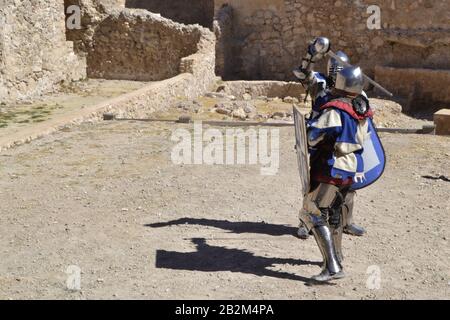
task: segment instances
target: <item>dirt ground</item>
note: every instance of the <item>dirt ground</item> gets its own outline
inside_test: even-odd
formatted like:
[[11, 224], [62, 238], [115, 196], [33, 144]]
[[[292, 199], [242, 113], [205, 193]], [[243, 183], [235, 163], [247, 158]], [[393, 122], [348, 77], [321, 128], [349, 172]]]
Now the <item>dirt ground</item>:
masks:
[[[297, 214], [300, 204], [300, 187], [295, 153], [293, 128], [280, 128], [280, 166], [277, 176], [262, 176], [259, 165], [219, 166], [173, 164], [169, 155], [175, 143], [170, 140], [174, 128], [193, 128], [186, 124], [122, 122], [104, 122], [69, 129], [0, 154], [0, 299], [45, 298], [68, 299], [403, 299], [450, 299], [450, 255], [449, 242], [450, 184], [444, 177], [450, 177], [450, 137], [389, 134], [381, 135], [389, 159], [383, 178], [373, 186], [357, 193], [355, 220], [367, 229], [367, 235], [360, 238], [345, 236], [344, 246], [346, 278], [329, 285], [311, 285], [307, 279], [320, 271], [321, 256], [313, 238], [303, 241], [296, 238]], [[68, 268], [75, 265], [81, 268], [81, 291], [69, 291], [66, 286]], [[373, 288], [373, 270], [380, 270], [381, 286]]]
[[38, 99], [17, 104], [12, 104], [0, 103], [0, 136], [5, 135], [10, 135], [32, 126], [37, 123], [41, 123], [53, 118], [63, 116], [69, 112], [79, 110], [84, 108], [138, 89], [149, 83], [146, 82], [110, 80], [96, 79], [90, 79], [88, 80], [71, 83], [64, 87], [61, 91], [42, 96]]

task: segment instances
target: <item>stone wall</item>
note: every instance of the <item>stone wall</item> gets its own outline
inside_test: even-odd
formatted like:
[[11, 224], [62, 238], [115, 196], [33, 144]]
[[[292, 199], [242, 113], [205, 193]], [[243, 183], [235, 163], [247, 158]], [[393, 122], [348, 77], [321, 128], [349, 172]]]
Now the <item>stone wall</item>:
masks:
[[[81, 18], [81, 29], [66, 29], [66, 34], [67, 40], [73, 41], [77, 53], [85, 56], [90, 49], [92, 49], [93, 44], [92, 40], [96, 28], [112, 11], [125, 8], [125, 0], [64, 0], [65, 11], [66, 13], [68, 7], [74, 5], [80, 8]], [[66, 14], [66, 19], [71, 15]]]
[[86, 75], [86, 68], [84, 59], [74, 53], [73, 43], [66, 40], [65, 30], [64, 7], [63, 0], [39, 0], [15, 1], [13, 6], [10, 1], [0, 0], [0, 102], [32, 99], [42, 94], [56, 90], [61, 82], [83, 79]]
[[450, 70], [437, 70], [413, 68], [399, 68], [383, 67], [377, 66], [375, 69], [375, 80], [390, 88], [396, 96], [402, 96], [408, 98], [407, 104], [404, 105], [404, 111], [413, 112], [428, 110], [433, 112], [450, 105]]
[[[89, 105], [84, 108], [71, 111], [63, 115], [54, 117], [44, 122], [33, 125], [17, 132], [11, 136], [0, 137], [0, 151], [15, 146], [28, 142], [64, 128], [88, 121], [101, 121], [103, 113], [110, 112], [120, 117], [147, 117], [156, 110], [160, 110], [185, 100], [194, 99], [203, 94], [212, 91], [218, 80], [215, 74], [215, 38], [213, 33], [207, 29], [196, 26], [186, 26], [177, 24], [157, 16], [157, 20], [164, 24], [171, 24], [174, 28], [174, 32], [181, 33], [187, 31], [199, 34], [198, 38], [190, 40], [195, 41], [195, 49], [193, 53], [180, 59], [178, 66], [178, 75], [162, 81], [152, 82], [137, 90], [98, 104]], [[122, 17], [129, 17], [130, 26], [135, 19], [149, 22], [155, 20], [151, 13], [138, 10], [125, 10]], [[88, 47], [95, 50], [96, 44], [87, 37], [83, 40]], [[92, 24], [88, 28], [95, 31], [98, 25]], [[106, 16], [102, 15], [94, 20], [98, 21]], [[113, 17], [120, 17], [119, 13], [113, 13]], [[110, 31], [116, 34], [120, 29]]]
[[189, 24], [199, 24], [210, 29], [212, 27], [214, 12], [214, 0], [126, 0], [125, 6], [128, 8], [136, 8], [145, 9], [155, 13], [158, 13], [165, 17], [180, 23]]
[[[122, 9], [126, 6], [142, 7], [185, 23], [199, 23], [214, 29], [217, 38], [216, 53], [217, 57], [216, 72], [227, 80], [237, 79], [258, 80], [262, 79], [293, 80], [291, 69], [300, 63], [308, 41], [317, 36], [326, 36], [331, 39], [334, 50], [344, 50], [349, 54], [353, 62], [362, 66], [373, 77], [375, 66], [428, 69], [450, 69], [450, 18], [450, 2], [427, 0], [410, 1], [404, 0], [330, 0], [313, 2], [308, 0], [146, 0], [45, 0], [14, 1], [0, 0], [0, 100], [28, 99], [56, 89], [61, 82], [80, 79], [87, 76], [113, 79], [158, 80], [174, 77], [181, 72], [193, 70], [192, 59], [184, 58], [197, 53], [204, 38], [210, 39], [211, 35], [207, 29], [192, 25], [179, 24], [144, 10]], [[82, 11], [82, 29], [67, 31], [64, 24], [64, 6], [78, 4]], [[369, 30], [367, 26], [367, 6], [377, 4], [381, 9], [381, 30]], [[390, 90], [394, 84], [380, 77], [380, 81]]]
[[[410, 67], [450, 69], [450, 20], [448, 14], [450, 10], [450, 1], [421, 0], [417, 1], [399, 0], [333, 0], [321, 1], [299, 0], [216, 0], [216, 12], [225, 2], [234, 8], [234, 37], [233, 54], [235, 58], [232, 73], [234, 78], [251, 79], [277, 79], [282, 80], [293, 79], [291, 69], [299, 64], [305, 52], [308, 41], [318, 36], [330, 37], [335, 50], [343, 50], [348, 53], [354, 63], [360, 64], [371, 76], [376, 65], [396, 67]], [[368, 6], [377, 4], [381, 10], [381, 30], [368, 30], [367, 21], [370, 15], [367, 11]]]
[[216, 36], [216, 74], [222, 77], [227, 79], [232, 77], [231, 73], [233, 69], [234, 64], [233, 53], [233, 8], [228, 5], [223, 5], [217, 12], [214, 18], [213, 30]]
[[180, 73], [181, 59], [197, 52], [199, 43], [202, 36], [213, 35], [209, 30], [195, 25], [182, 25], [145, 10], [137, 9], [125, 9], [114, 11], [96, 26], [92, 39], [93, 45], [88, 52], [88, 76], [92, 78], [119, 79], [125, 80], [152, 81], [162, 80], [175, 76]]
[[262, 97], [262, 96], [270, 98], [277, 98], [293, 97], [303, 101], [304, 97], [305, 91], [302, 85], [298, 82], [267, 81], [227, 81], [223, 83], [224, 90], [228, 95], [232, 95], [238, 97], [242, 97], [245, 93], [250, 94], [254, 98]]

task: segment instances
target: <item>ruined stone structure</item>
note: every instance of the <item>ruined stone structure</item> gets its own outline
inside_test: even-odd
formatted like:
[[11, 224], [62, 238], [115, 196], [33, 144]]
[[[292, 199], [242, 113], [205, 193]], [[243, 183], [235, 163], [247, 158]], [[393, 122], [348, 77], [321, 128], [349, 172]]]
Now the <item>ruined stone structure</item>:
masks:
[[85, 78], [86, 72], [85, 59], [75, 54], [72, 42], [66, 40], [64, 17], [64, 5], [62, 0], [45, 0], [11, 1], [1, 0], [0, 5], [0, 101], [27, 99], [38, 96], [44, 93], [57, 89], [60, 83]]
[[[212, 32], [198, 25], [186, 25], [177, 23], [145, 10], [125, 9], [126, 0], [44, 0], [18, 1], [8, 4], [2, 0], [0, 10], [0, 102], [25, 100], [34, 98], [58, 89], [62, 83], [84, 79], [85, 77], [123, 80], [154, 81], [172, 78], [181, 73], [188, 73], [200, 79], [190, 79], [189, 88], [173, 84], [169, 91], [160, 90], [169, 94], [191, 97], [193, 93], [200, 94], [215, 81], [214, 67], [215, 59], [215, 40]], [[75, 5], [81, 9], [81, 29], [66, 29], [67, 7]], [[173, 90], [179, 88], [179, 92]], [[199, 88], [190, 87], [195, 85]]]
[[[367, 24], [372, 13], [367, 11], [372, 2], [367, 0], [331, 0], [316, 2], [305, 0], [122, 0], [37, 0], [8, 2], [1, 0], [0, 12], [0, 100], [14, 100], [37, 96], [56, 89], [61, 82], [81, 79], [85, 77], [153, 81], [171, 78], [190, 69], [187, 57], [202, 51], [210, 60], [214, 52], [205, 53], [215, 45], [215, 72], [225, 80], [293, 80], [292, 69], [299, 64], [307, 46], [307, 42], [317, 36], [325, 36], [331, 39], [334, 50], [343, 50], [371, 76], [376, 76], [384, 84], [394, 87], [390, 75], [393, 68], [400, 68], [402, 87], [394, 92], [409, 97], [413, 87], [414, 97], [441, 97], [436, 88], [416, 81], [415, 76], [420, 75], [427, 79], [447, 79], [450, 68], [450, 20], [448, 16], [450, 5], [449, 1], [417, 0], [377, 0], [381, 15], [381, 29], [370, 29]], [[66, 30], [64, 24], [64, 8], [74, 4], [81, 8], [81, 30]], [[209, 70], [211, 63], [209, 59], [204, 68]], [[442, 68], [443, 73], [430, 72]], [[446, 96], [440, 103], [448, 102]], [[207, 79], [214, 78], [208, 74]], [[411, 73], [411, 69], [419, 70]]]
[[431, 111], [436, 111], [444, 107], [448, 107], [450, 100], [450, 70], [437, 70], [418, 68], [399, 68], [383, 67], [377, 66], [375, 69], [375, 75], [376, 79], [391, 89], [394, 95], [407, 98], [407, 103], [403, 105], [404, 111], [413, 112], [422, 110], [425, 108]]
[[195, 53], [203, 31], [209, 33], [209, 31], [192, 25], [187, 26], [179, 24], [144, 10], [134, 10], [127, 9], [120, 11], [115, 11], [101, 22], [96, 28], [92, 40], [95, 44], [95, 48], [88, 53], [88, 76], [94, 78], [117, 79], [144, 81], [153, 81], [166, 79], [175, 76], [180, 73], [180, 63], [181, 59]]
[[210, 29], [212, 27], [214, 12], [214, 0], [135, 0], [126, 0], [125, 5], [128, 8], [136, 8], [145, 9], [152, 12], [161, 14], [163, 16], [180, 23], [187, 24], [199, 24]]
[[[435, 68], [450, 69], [450, 20], [448, 14], [450, 10], [450, 3], [446, 1], [434, 1], [430, 0], [412, 1], [403, 0], [353, 1], [348, 0], [324, 1], [294, 0], [253, 0], [249, 1], [231, 0], [216, 0], [216, 12], [224, 3], [231, 5], [235, 12], [233, 21], [234, 39], [232, 44], [234, 60], [233, 73], [235, 78], [252, 79], [274, 79], [285, 80], [291, 78], [291, 69], [299, 63], [306, 50], [306, 42], [318, 36], [330, 37], [334, 48], [346, 51], [355, 63], [362, 65], [372, 75], [375, 65], [395, 67]], [[381, 30], [370, 30], [366, 24], [371, 14], [366, 11], [371, 4], [377, 4], [381, 10]]]

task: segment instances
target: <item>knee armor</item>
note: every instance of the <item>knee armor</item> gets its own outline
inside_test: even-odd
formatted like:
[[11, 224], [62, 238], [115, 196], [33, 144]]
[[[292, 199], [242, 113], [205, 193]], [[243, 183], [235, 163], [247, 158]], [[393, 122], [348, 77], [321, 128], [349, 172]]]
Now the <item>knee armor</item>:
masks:
[[343, 196], [340, 192], [338, 187], [330, 184], [321, 183], [306, 196], [303, 203], [303, 207], [300, 212], [300, 219], [304, 224], [308, 230], [311, 230], [312, 228], [330, 224], [331, 225], [340, 225], [342, 221], [341, 216], [341, 209], [343, 202]]

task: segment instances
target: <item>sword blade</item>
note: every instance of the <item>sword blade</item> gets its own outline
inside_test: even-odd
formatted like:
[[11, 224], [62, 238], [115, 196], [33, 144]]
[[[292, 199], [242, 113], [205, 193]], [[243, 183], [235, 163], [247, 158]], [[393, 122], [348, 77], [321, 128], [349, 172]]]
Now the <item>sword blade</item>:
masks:
[[[363, 75], [364, 79], [373, 85], [381, 91], [387, 95], [391, 97], [394, 95], [389, 91], [383, 87], [375, 81], [363, 73]], [[331, 57], [337, 60], [341, 63], [346, 67], [351, 67], [353, 66], [349, 63], [343, 60], [337, 55], [332, 51], [330, 50], [327, 54]]]

